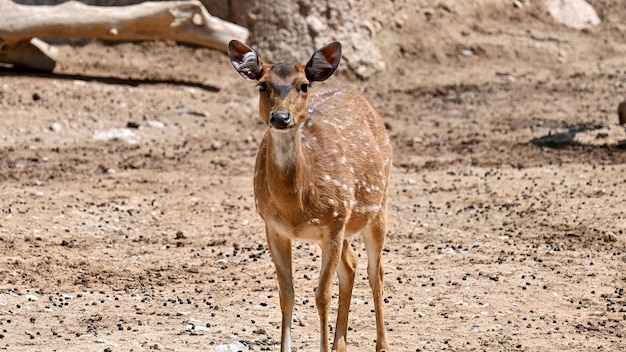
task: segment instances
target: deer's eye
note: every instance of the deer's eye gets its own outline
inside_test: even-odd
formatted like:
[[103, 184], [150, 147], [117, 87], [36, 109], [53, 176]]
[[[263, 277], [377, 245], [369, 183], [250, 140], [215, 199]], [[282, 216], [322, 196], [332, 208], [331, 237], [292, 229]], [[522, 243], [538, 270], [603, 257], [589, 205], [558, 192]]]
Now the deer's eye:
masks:
[[308, 84], [301, 84], [300, 88], [300, 92], [305, 93], [307, 93], [309, 86]]

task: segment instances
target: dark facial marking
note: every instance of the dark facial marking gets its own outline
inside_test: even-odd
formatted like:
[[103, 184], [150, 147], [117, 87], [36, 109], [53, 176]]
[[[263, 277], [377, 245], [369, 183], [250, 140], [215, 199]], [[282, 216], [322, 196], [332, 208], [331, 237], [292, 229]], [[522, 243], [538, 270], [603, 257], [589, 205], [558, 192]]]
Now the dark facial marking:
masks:
[[294, 74], [298, 74], [298, 70], [294, 65], [287, 63], [281, 63], [272, 67], [270, 73], [275, 74], [279, 77], [285, 79]]
[[287, 63], [281, 63], [272, 67], [270, 71], [271, 77], [271, 83], [275, 90], [278, 96], [280, 96], [282, 100], [290, 93], [293, 88], [294, 81], [299, 73], [298, 69], [294, 65]]

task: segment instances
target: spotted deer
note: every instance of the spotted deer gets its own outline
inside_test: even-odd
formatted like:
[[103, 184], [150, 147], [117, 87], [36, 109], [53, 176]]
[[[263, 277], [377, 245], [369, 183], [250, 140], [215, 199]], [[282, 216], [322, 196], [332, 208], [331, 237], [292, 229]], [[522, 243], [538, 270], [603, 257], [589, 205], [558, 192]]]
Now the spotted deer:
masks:
[[260, 118], [267, 127], [257, 154], [254, 178], [254, 191], [257, 210], [265, 222], [267, 243], [277, 272], [282, 319], [281, 352], [291, 352], [291, 331], [294, 296], [292, 269], [292, 240], [316, 241], [322, 249], [321, 268], [315, 299], [320, 321], [320, 351], [329, 352], [329, 315], [332, 283], [336, 272], [339, 280], [339, 301], [333, 350], [346, 351], [346, 338], [349, 310], [358, 258], [348, 239], [355, 234], [362, 233], [368, 260], [368, 277], [374, 300], [376, 327], [376, 351], [389, 351], [384, 321], [382, 249], [385, 241], [387, 193], [392, 162], [392, 150], [383, 121], [370, 103], [361, 95], [341, 89], [313, 93], [312, 82], [325, 81], [334, 73], [341, 59], [341, 44], [335, 42], [315, 51], [306, 65], [284, 63], [274, 64], [263, 63], [255, 51], [239, 41], [231, 41], [228, 46], [231, 63], [244, 78], [258, 82]]

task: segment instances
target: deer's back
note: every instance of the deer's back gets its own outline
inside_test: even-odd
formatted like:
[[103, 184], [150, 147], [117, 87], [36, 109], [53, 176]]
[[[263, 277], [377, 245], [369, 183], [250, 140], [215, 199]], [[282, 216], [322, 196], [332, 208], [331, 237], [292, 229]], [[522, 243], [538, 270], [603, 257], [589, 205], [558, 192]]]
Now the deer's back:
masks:
[[361, 94], [343, 90], [324, 91], [311, 98], [309, 105], [309, 122], [304, 125], [302, 131], [303, 147], [310, 157], [309, 161], [313, 178], [317, 182], [316, 187], [321, 190], [320, 200], [323, 204], [325, 199], [334, 204], [351, 202], [348, 206], [356, 216], [376, 212], [384, 203], [392, 161], [392, 149], [382, 120], [374, 108]]
[[342, 89], [323, 91], [311, 97], [309, 104], [309, 117], [312, 123], [322, 123], [328, 126], [326, 134], [339, 136], [339, 143], [346, 144], [354, 143], [361, 146], [362, 150], [369, 150], [375, 153], [391, 154], [391, 148], [384, 124], [378, 113], [362, 94]]

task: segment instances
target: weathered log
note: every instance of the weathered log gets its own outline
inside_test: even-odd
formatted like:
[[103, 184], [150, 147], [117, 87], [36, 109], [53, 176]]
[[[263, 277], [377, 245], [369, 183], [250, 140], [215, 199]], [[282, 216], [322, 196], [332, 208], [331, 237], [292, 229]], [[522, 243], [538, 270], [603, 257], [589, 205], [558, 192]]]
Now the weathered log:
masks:
[[51, 72], [56, 62], [54, 51], [42, 42], [31, 40], [35, 38], [62, 38], [69, 37], [90, 38], [120, 41], [169, 40], [212, 48], [226, 52], [228, 42], [233, 39], [245, 41], [249, 34], [248, 30], [235, 24], [211, 16], [201, 2], [195, 0], [185, 1], [147, 2], [135, 5], [114, 7], [91, 6], [73, 1], [54, 6], [29, 6], [16, 4], [9, 0], [0, 0], [0, 62]]

